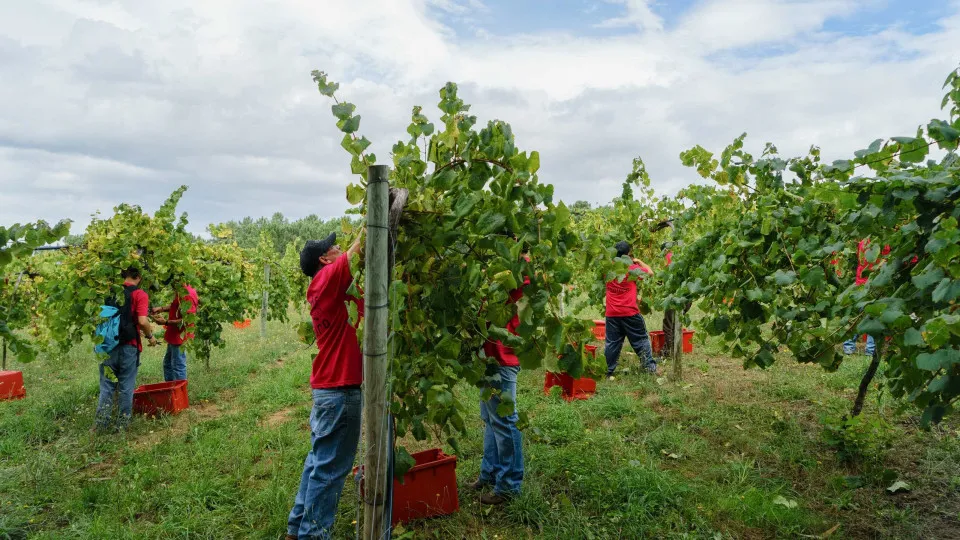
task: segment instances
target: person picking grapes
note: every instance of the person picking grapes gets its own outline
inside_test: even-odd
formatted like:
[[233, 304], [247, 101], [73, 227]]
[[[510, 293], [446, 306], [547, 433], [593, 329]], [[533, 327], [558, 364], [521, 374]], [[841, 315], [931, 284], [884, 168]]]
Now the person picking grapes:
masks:
[[[614, 380], [614, 373], [617, 367], [624, 339], [628, 339], [635, 352], [641, 359], [643, 366], [648, 372], [656, 373], [657, 365], [653, 359], [652, 350], [644, 319], [640, 313], [638, 300], [637, 279], [643, 279], [628, 273], [626, 276], [609, 281], [606, 285], [605, 330], [605, 357], [607, 364], [607, 380]], [[653, 270], [646, 263], [634, 257], [628, 271], [640, 270], [653, 276]], [[615, 246], [617, 257], [630, 256], [631, 246], [625, 241], [620, 241]]]
[[329, 538], [333, 527], [338, 504], [345, 480], [354, 462], [360, 434], [362, 397], [361, 384], [363, 380], [362, 359], [355, 326], [351, 325], [345, 301], [356, 302], [359, 313], [363, 314], [363, 300], [347, 294], [353, 279], [350, 268], [350, 259], [353, 254], [362, 254], [363, 231], [345, 253], [336, 242], [336, 234], [332, 233], [323, 240], [307, 242], [300, 254], [301, 271], [311, 279], [306, 295], [310, 310], [318, 352], [313, 362], [310, 381], [314, 406], [310, 415], [311, 447], [306, 456], [298, 492], [288, 518], [287, 540], [302, 538]]
[[[150, 346], [156, 346], [158, 341], [153, 337], [150, 322], [147, 316], [149, 311], [149, 298], [147, 293], [139, 288], [142, 278], [139, 269], [131, 267], [122, 272], [124, 295], [124, 304], [119, 307], [119, 321], [116, 346], [107, 352], [107, 358], [99, 365], [100, 377], [100, 391], [96, 413], [95, 430], [106, 430], [112, 422], [114, 399], [116, 395], [118, 412], [116, 426], [117, 431], [126, 431], [132, 415], [133, 394], [136, 387], [136, 378], [142, 351], [141, 333], [149, 338]], [[113, 304], [112, 297], [106, 304]]]
[[[185, 341], [194, 337], [193, 333], [187, 331], [188, 326], [183, 322], [182, 301], [188, 304], [187, 314], [196, 314], [199, 301], [196, 290], [185, 282], [182, 286], [186, 293], [181, 296], [177, 286], [172, 286], [174, 298], [170, 305], [151, 308], [154, 321], [161, 326], [165, 327], [164, 339], [167, 345], [163, 363], [164, 381], [187, 380], [186, 352], [183, 348]], [[167, 319], [163, 318], [160, 313], [167, 311]], [[192, 323], [188, 327], [193, 327]]]
[[[496, 393], [492, 394], [489, 399], [480, 401], [480, 415], [484, 424], [483, 451], [479, 478], [468, 487], [474, 490], [481, 490], [489, 486], [493, 488], [493, 492], [480, 496], [480, 504], [500, 505], [519, 494], [524, 474], [521, 433], [516, 425], [519, 418], [516, 406], [517, 380], [520, 368], [519, 360], [513, 349], [499, 341], [487, 340], [482, 347], [485, 355], [496, 360], [498, 380], [495, 384]], [[529, 277], [525, 277], [522, 285], [510, 291], [506, 303], [514, 307], [523, 296], [523, 288], [531, 283]], [[518, 335], [517, 329], [520, 325], [519, 314], [515, 311], [512, 318], [507, 322], [506, 329], [510, 334]], [[503, 398], [509, 399], [513, 404], [513, 410], [508, 416], [501, 416], [498, 411]], [[524, 253], [523, 258], [529, 263], [530, 256]]]

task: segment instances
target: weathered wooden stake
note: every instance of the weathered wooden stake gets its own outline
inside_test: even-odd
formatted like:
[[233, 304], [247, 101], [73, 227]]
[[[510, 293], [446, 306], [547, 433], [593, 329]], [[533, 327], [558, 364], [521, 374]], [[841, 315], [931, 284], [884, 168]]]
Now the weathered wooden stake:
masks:
[[680, 310], [674, 308], [672, 315], [673, 320], [672, 337], [672, 350], [669, 352], [673, 362], [673, 378], [676, 382], [682, 380], [682, 350], [683, 330], [680, 319]]
[[388, 261], [389, 168], [383, 164], [368, 167], [367, 204], [367, 227], [365, 253], [364, 330], [363, 334], [364, 362], [363, 405], [366, 452], [363, 477], [364, 493], [364, 539], [379, 540], [389, 529], [391, 520], [386, 508], [389, 461], [391, 454], [388, 424], [387, 346], [389, 309], [388, 302], [389, 276]]
[[264, 266], [264, 287], [262, 297], [260, 321], [260, 338], [266, 338], [267, 330], [266, 332], [268, 309], [270, 273], [270, 264], [268, 261]]

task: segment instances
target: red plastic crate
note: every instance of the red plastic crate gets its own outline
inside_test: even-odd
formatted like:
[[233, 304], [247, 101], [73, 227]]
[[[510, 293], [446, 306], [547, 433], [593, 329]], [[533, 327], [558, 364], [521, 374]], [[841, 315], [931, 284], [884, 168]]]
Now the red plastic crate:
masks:
[[662, 331], [649, 331], [650, 340], [652, 351], [654, 355], [660, 355], [662, 350], [665, 346], [665, 333]]
[[187, 380], [180, 380], [138, 386], [134, 392], [133, 403], [134, 412], [151, 416], [156, 415], [162, 411], [172, 414], [176, 414], [185, 409], [189, 408], [189, 402], [187, 390]]
[[0, 400], [4, 400], [21, 399], [25, 397], [25, 388], [23, 382], [22, 372], [18, 371], [0, 371]]
[[682, 347], [683, 353], [693, 353], [693, 341], [694, 331], [692, 330], [683, 329], [682, 338]]
[[593, 333], [596, 339], [601, 341], [605, 340], [605, 320], [594, 320], [593, 322], [594, 324]]
[[[459, 509], [458, 491], [456, 477], [456, 456], [445, 455], [441, 449], [435, 448], [411, 454], [416, 463], [404, 476], [402, 485], [397, 479], [393, 480], [393, 506], [391, 520], [392, 525], [418, 519], [451, 514]], [[364, 495], [364, 486], [361, 480], [361, 495]], [[354, 474], [363, 467], [354, 467]]]
[[[654, 355], [660, 355], [665, 345], [665, 333], [662, 331], [653, 331], [649, 333], [650, 335], [651, 347]], [[693, 353], [693, 344], [692, 339], [695, 331], [683, 329], [682, 334], [682, 349], [683, 353]]]
[[561, 386], [561, 397], [567, 401], [589, 399], [596, 391], [596, 381], [588, 377], [584, 377], [576, 379], [565, 373], [558, 373], [547, 371], [545, 375], [544, 393], [549, 395], [550, 389], [554, 386]]

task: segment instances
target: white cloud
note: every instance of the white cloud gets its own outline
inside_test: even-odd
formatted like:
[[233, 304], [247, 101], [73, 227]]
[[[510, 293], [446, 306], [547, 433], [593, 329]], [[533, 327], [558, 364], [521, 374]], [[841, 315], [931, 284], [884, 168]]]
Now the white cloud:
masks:
[[839, 16], [848, 16], [864, 6], [864, 2], [853, 0], [709, 0], [683, 19], [675, 33], [677, 38], [685, 42], [697, 44], [703, 52], [711, 52], [736, 47], [752, 46], [789, 40], [799, 34], [819, 29], [827, 19]]
[[[821, 31], [826, 20], [854, 15], [858, 6], [843, 0], [701, 2], [667, 29], [645, 2], [623, 2], [624, 19], [644, 31], [612, 37], [583, 37], [570, 32], [467, 38], [442, 25], [437, 14], [467, 18], [486, 7], [475, 2], [446, 0], [327, 0], [166, 2], [47, 0], [0, 8], [0, 222], [71, 217], [82, 227], [91, 213], [127, 200], [154, 209], [178, 184], [192, 186], [181, 204], [197, 232], [210, 222], [280, 211], [292, 218], [312, 213], [330, 217], [341, 215], [350, 168], [326, 100], [317, 93], [308, 73], [317, 67], [341, 82], [341, 96], [357, 104], [363, 133], [374, 142], [373, 150], [385, 161], [392, 143], [404, 135], [412, 105], [419, 104], [436, 120], [437, 90], [449, 79], [460, 83], [462, 95], [482, 121], [496, 117], [512, 122], [521, 148], [541, 150], [543, 180], [554, 183], [561, 199], [606, 202], [616, 195], [633, 156], [643, 156], [659, 190], [671, 192], [698, 177], [679, 165], [678, 152], [698, 143], [717, 150], [744, 130], [757, 148], [770, 139], [785, 153], [803, 153], [810, 144], [821, 144], [829, 158], [838, 157], [883, 136], [907, 134], [938, 113], [942, 77], [956, 66], [955, 43], [960, 42], [960, 7], [933, 33], [917, 37], [897, 29], [896, 23], [869, 35], [850, 37]], [[735, 48], [748, 47], [755, 52], [772, 43], [779, 48], [762, 56], [739, 56]]]
[[654, 13], [650, 6], [653, 0], [604, 0], [610, 3], [623, 5], [626, 11], [625, 15], [605, 20], [595, 25], [597, 28], [612, 28], [635, 27], [641, 30], [649, 30], [658, 31], [663, 29], [663, 19]]

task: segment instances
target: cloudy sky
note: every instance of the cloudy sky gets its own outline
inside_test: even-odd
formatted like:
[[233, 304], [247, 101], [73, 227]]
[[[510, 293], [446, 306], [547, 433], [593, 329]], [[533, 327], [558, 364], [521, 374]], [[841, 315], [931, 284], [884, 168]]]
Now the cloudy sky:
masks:
[[556, 185], [561, 200], [603, 203], [615, 196], [634, 156], [644, 157], [658, 192], [671, 193], [698, 178], [679, 164], [678, 153], [698, 143], [715, 151], [745, 130], [753, 150], [772, 140], [784, 154], [802, 153], [812, 144], [820, 145], [829, 159], [840, 158], [882, 136], [913, 135], [917, 125], [938, 116], [943, 78], [960, 62], [960, 2], [953, 0], [415, 0], [0, 0], [0, 223], [70, 217], [78, 233], [97, 209], [107, 213], [119, 202], [137, 203], [153, 211], [178, 184], [190, 185], [182, 205], [197, 233], [211, 223], [249, 215], [340, 216], [346, 205], [343, 188], [349, 181], [349, 157], [341, 148], [328, 101], [317, 92], [309, 71], [320, 68], [342, 83], [339, 95], [357, 104], [362, 130], [383, 162], [392, 143], [404, 136], [412, 105], [421, 104], [435, 121], [438, 88], [453, 80], [481, 122], [497, 117], [513, 124], [520, 148], [541, 151], [541, 178]]

